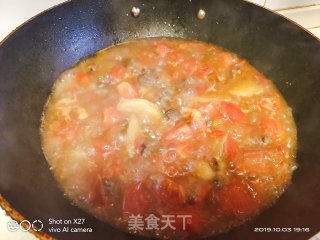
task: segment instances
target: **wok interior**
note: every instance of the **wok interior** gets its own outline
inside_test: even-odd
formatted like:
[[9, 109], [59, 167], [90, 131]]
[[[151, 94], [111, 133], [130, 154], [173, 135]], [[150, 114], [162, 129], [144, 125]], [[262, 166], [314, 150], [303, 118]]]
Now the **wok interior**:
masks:
[[[86, 218], [85, 227], [93, 227], [93, 233], [82, 234], [56, 233], [50, 235], [62, 239], [99, 239], [107, 236], [111, 239], [142, 239], [118, 231], [99, 221], [70, 204], [58, 187], [47, 165], [41, 150], [39, 132], [41, 114], [53, 82], [60, 72], [70, 67], [83, 58], [109, 45], [130, 39], [154, 36], [170, 36], [201, 40], [221, 46], [243, 57], [269, 78], [273, 80], [292, 108], [298, 130], [298, 152], [297, 159], [299, 166], [293, 177], [293, 183], [275, 205], [250, 222], [229, 233], [218, 236], [213, 239], [256, 239], [269, 239], [274, 236], [278, 239], [306, 239], [319, 231], [318, 223], [320, 214], [320, 185], [317, 180], [320, 176], [320, 153], [316, 145], [320, 139], [320, 76], [319, 72], [320, 52], [320, 42], [295, 25], [272, 13], [245, 2], [228, 0], [224, 1], [212, 0], [187, 1], [179, 0], [173, 2], [169, 0], [155, 1], [136, 1], [135, 5], [141, 7], [141, 15], [137, 18], [132, 18], [129, 12], [133, 4], [125, 0], [104, 1], [100, 0], [92, 1], [79, 0], [66, 3], [32, 20], [9, 37], [0, 47], [0, 130], [2, 134], [0, 141], [0, 192], [16, 210], [29, 220], [41, 219], [44, 223], [46, 231], [50, 226], [48, 222], [49, 218], [61, 219]], [[254, 233], [254, 227], [309, 227], [311, 231], [307, 233]], [[196, 15], [199, 8], [205, 9], [207, 13], [205, 20], [197, 20]]]

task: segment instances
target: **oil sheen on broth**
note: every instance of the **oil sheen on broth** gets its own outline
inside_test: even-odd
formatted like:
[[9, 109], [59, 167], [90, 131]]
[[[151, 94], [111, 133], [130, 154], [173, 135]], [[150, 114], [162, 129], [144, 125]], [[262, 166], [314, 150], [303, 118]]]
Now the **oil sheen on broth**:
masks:
[[[296, 142], [296, 129], [291, 110], [272, 82], [239, 57], [216, 46], [197, 41], [162, 38], [153, 38], [129, 42], [105, 49], [61, 74], [55, 84], [44, 111], [41, 132], [43, 151], [55, 177], [67, 196], [77, 205], [98, 218], [126, 231], [152, 237], [176, 239], [188, 237], [202, 237], [224, 232], [256, 215], [275, 201], [290, 182], [295, 166]], [[130, 219], [138, 215], [142, 216], [143, 226], [137, 229], [130, 225]], [[147, 219], [155, 218], [158, 226], [147, 229]], [[165, 226], [166, 215], [171, 215], [173, 227]], [[184, 222], [181, 216], [188, 215], [190, 219]]]

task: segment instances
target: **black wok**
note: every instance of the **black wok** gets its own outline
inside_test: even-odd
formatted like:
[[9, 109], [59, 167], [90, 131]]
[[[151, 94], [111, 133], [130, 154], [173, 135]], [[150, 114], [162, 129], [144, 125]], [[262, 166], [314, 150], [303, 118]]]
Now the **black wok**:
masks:
[[[70, 204], [56, 184], [41, 151], [39, 133], [40, 119], [44, 104], [50, 92], [53, 82], [60, 72], [70, 67], [80, 60], [109, 45], [132, 39], [153, 36], [171, 36], [202, 40], [219, 45], [242, 56], [268, 77], [274, 81], [292, 108], [298, 129], [298, 150], [297, 157], [299, 168], [295, 173], [292, 184], [276, 204], [251, 221], [228, 233], [210, 238], [219, 240], [234, 239], [258, 239], [262, 240], [277, 239], [304, 240], [320, 231], [320, 146], [320, 69], [320, 42], [300, 27], [277, 15], [247, 2], [238, 0], [133, 0], [74, 0], [61, 5], [38, 16], [24, 25], [8, 37], [0, 46], [0, 193], [22, 216], [31, 221], [38, 219], [44, 222], [43, 232], [48, 233], [50, 227], [59, 225], [49, 225], [49, 218], [61, 219], [86, 218], [85, 224], [81, 227], [93, 227], [93, 233], [50, 233], [54, 237], [60, 239], [110, 239], [114, 240], [127, 239], [140, 239], [112, 228]], [[299, 228], [310, 228], [310, 232], [277, 233], [257, 233], [253, 230], [258, 227]], [[141, 15], [134, 19], [129, 13], [133, 5], [141, 8]], [[197, 12], [201, 7], [207, 11], [206, 19], [200, 21], [196, 17]]]

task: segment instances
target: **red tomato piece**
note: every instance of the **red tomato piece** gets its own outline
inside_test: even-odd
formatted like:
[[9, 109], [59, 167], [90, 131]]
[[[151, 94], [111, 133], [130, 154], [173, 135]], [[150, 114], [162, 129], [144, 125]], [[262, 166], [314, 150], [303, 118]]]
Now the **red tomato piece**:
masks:
[[184, 159], [191, 156], [193, 154], [194, 150], [195, 149], [197, 145], [195, 147], [194, 142], [188, 141], [190, 142], [186, 142], [182, 144], [175, 144], [176, 146], [176, 152], [180, 155], [178, 156]]
[[224, 64], [224, 66], [228, 67], [234, 64], [234, 59], [230, 53], [224, 52], [222, 53], [221, 53], [218, 55], [219, 59], [220, 62], [221, 60]]
[[259, 176], [266, 176], [276, 170], [273, 164], [269, 162], [264, 160], [264, 156], [269, 153], [267, 151], [251, 150], [247, 151], [244, 151], [244, 157], [241, 162], [236, 163], [237, 170], [242, 172], [246, 172], [248, 174], [253, 173], [258, 175]]
[[103, 188], [102, 181], [100, 176], [99, 174], [97, 178], [95, 178], [94, 182], [93, 182], [91, 187], [91, 191], [89, 195], [90, 201], [95, 207], [103, 206], [106, 202], [107, 199], [106, 198], [105, 192]]
[[114, 107], [107, 107], [104, 109], [103, 116], [103, 121], [105, 125], [106, 128], [110, 128], [112, 127], [123, 120], [124, 118], [122, 114]]
[[185, 192], [183, 186], [169, 179], [164, 179], [166, 180], [163, 180], [158, 190], [158, 194], [159, 193], [156, 197], [156, 198], [160, 198], [161, 205], [165, 205], [171, 208], [177, 208], [185, 202], [186, 198]]
[[264, 109], [270, 112], [271, 113], [278, 113], [281, 109], [281, 105], [280, 98], [276, 95], [271, 95], [267, 96], [264, 96], [260, 101], [260, 106]]
[[109, 154], [113, 153], [118, 149], [115, 145], [109, 144], [105, 141], [102, 139], [95, 139], [92, 141], [92, 145], [96, 152], [102, 154]]
[[165, 139], [165, 140], [169, 140], [184, 141], [190, 139], [193, 135], [193, 130], [190, 125], [184, 124], [182, 125], [178, 123], [166, 134]]
[[167, 153], [162, 154], [159, 156], [155, 158], [158, 161], [163, 161], [171, 163], [169, 162], [175, 162], [177, 155], [176, 156], [176, 151], [172, 150], [170, 151], [165, 152]]
[[230, 120], [231, 122], [236, 123], [241, 123], [245, 119], [245, 115], [238, 106], [229, 102], [221, 102], [220, 105], [220, 111], [224, 117]]
[[125, 167], [122, 163], [118, 162], [116, 162], [109, 166], [108, 167], [100, 166], [98, 167], [102, 169], [102, 175], [107, 178], [109, 179], [116, 178], [122, 173]]
[[243, 155], [246, 158], [263, 158], [263, 156], [264, 156], [272, 149], [270, 148], [264, 147], [266, 148], [260, 147], [257, 147], [253, 148], [245, 149]]
[[153, 67], [156, 63], [155, 58], [150, 54], [143, 52], [144, 53], [140, 53], [138, 57], [137, 55], [137, 58], [139, 62], [142, 66], [142, 67], [146, 68], [149, 67]]
[[221, 116], [219, 105], [214, 103], [210, 103], [200, 108], [200, 110], [209, 116], [213, 119], [217, 118]]
[[250, 215], [255, 213], [259, 208], [259, 201], [255, 195], [256, 194], [247, 184], [242, 181], [244, 180], [234, 178], [219, 191], [217, 193], [216, 198], [217, 202], [222, 210], [229, 214], [244, 215]]
[[228, 136], [227, 137], [224, 146], [225, 156], [226, 154], [227, 159], [232, 160], [236, 157], [239, 151], [239, 145], [232, 137]]
[[194, 139], [190, 139], [184, 142], [180, 142], [174, 143], [173, 144], [176, 148], [176, 152], [178, 153], [181, 158], [185, 159], [189, 157], [195, 157], [197, 158], [202, 157], [206, 157], [211, 153], [212, 145], [211, 147], [211, 142], [209, 138], [207, 138], [205, 134], [195, 134], [195, 138]]
[[[166, 59], [168, 64], [172, 66], [176, 67], [183, 63], [185, 60], [185, 56], [182, 52], [176, 51], [174, 52], [172, 52], [168, 53], [167, 57]], [[180, 69], [177, 70], [180, 71]]]
[[183, 65], [184, 68], [186, 72], [186, 75], [189, 76], [193, 74], [197, 70], [198, 64], [196, 59], [192, 58], [191, 58], [187, 60], [186, 60]]
[[210, 134], [210, 136], [215, 137], [221, 137], [225, 135], [225, 132], [218, 130], [213, 130]]
[[257, 147], [243, 150], [243, 159], [236, 164], [238, 170], [245, 173], [249, 176], [253, 173], [257, 177], [263, 177], [263, 179], [269, 178], [269, 180], [255, 181], [250, 182], [250, 186], [252, 186], [257, 192], [261, 192], [263, 196], [269, 191], [274, 193], [274, 187], [279, 188], [283, 187], [290, 182], [291, 177], [290, 172], [287, 168], [283, 168], [282, 162], [284, 158], [281, 147], [277, 147], [272, 146], [267, 148]]
[[189, 95], [198, 96], [203, 94], [211, 87], [210, 82], [200, 80], [196, 79], [195, 79], [193, 83], [187, 85], [186, 87], [186, 91], [187, 91]]
[[205, 182], [207, 183], [200, 184], [196, 187], [195, 188], [193, 194], [194, 199], [196, 204], [202, 204], [208, 199], [209, 195], [213, 189], [213, 184], [210, 182]]
[[118, 92], [121, 97], [128, 98], [137, 98], [139, 96], [137, 91], [136, 90], [130, 83], [126, 82], [121, 82], [117, 87]]
[[273, 147], [269, 148], [257, 147], [253, 147], [255, 148], [243, 149], [242, 154], [242, 158], [235, 159], [233, 162], [235, 164], [237, 171], [248, 174], [255, 174], [257, 177], [273, 175], [277, 170], [276, 165], [282, 161], [281, 158], [280, 153], [278, 154]]
[[169, 164], [167, 165], [166, 165], [164, 170], [164, 174], [170, 177], [177, 177], [182, 175], [180, 171], [179, 172], [179, 167], [174, 164]]
[[81, 71], [77, 73], [75, 77], [75, 82], [76, 80], [77, 84], [83, 87], [87, 86], [88, 84], [89, 86], [90, 80], [86, 72]]
[[171, 80], [174, 81], [181, 81], [185, 79], [186, 75], [186, 74], [181, 71], [180, 70], [180, 66], [176, 66], [170, 65], [166, 67], [167, 73], [170, 77]]
[[71, 139], [75, 138], [77, 136], [78, 128], [75, 122], [63, 120], [61, 120], [56, 126], [54, 130], [55, 135], [58, 139], [62, 140]]
[[215, 71], [212, 69], [213, 68], [206, 65], [201, 65], [199, 66], [198, 66], [197, 70], [193, 73], [193, 77], [194, 77], [201, 80], [205, 79], [208, 75], [212, 74]]
[[112, 82], [116, 83], [121, 81], [125, 79], [127, 74], [127, 70], [126, 69], [123, 65], [119, 64], [114, 66], [113, 66], [111, 70], [110, 74], [112, 81]]
[[145, 196], [143, 189], [143, 185], [141, 182], [137, 183], [128, 185], [124, 191], [122, 206], [123, 212], [138, 215], [138, 214], [143, 215], [146, 213], [149, 207], [149, 204]]
[[284, 133], [285, 130], [283, 125], [281, 122], [271, 118], [265, 117], [263, 119], [262, 117], [261, 124], [262, 126], [265, 131], [265, 133], [269, 136], [274, 140], [279, 140], [283, 137]]

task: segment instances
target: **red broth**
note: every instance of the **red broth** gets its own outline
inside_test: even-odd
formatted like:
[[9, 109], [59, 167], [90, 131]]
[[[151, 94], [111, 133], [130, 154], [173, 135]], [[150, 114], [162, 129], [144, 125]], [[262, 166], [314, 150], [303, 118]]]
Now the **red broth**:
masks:
[[295, 167], [296, 141], [296, 129], [290, 108], [272, 82], [241, 58], [216, 46], [201, 42], [178, 39], [154, 38], [129, 42], [104, 49], [61, 74], [55, 84], [44, 111], [41, 131], [43, 151], [55, 177], [70, 200], [96, 217], [125, 231], [152, 237], [176, 239], [190, 237], [202, 237], [224, 232], [244, 222], [275, 202], [290, 182]]

